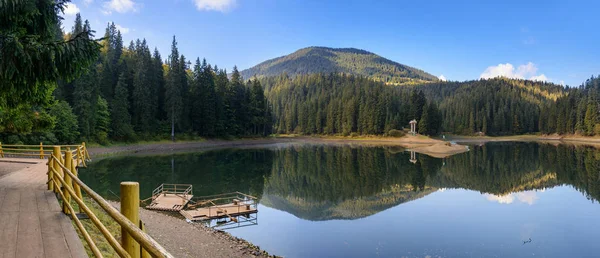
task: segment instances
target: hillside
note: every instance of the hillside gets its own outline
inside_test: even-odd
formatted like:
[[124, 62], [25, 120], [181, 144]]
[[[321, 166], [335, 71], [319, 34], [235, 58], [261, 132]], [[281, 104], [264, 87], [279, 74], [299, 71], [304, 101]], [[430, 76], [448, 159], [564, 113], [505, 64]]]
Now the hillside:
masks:
[[337, 48], [315, 47], [307, 47], [299, 50], [288, 55], [268, 60], [241, 72], [244, 78], [276, 76], [285, 73], [292, 77], [305, 74], [340, 72], [364, 76], [374, 80], [396, 85], [423, 82], [438, 81], [437, 77], [418, 69], [392, 61], [367, 51], [353, 48]]
[[442, 113], [443, 131], [459, 134], [472, 134], [480, 131], [489, 135], [498, 135], [532, 133], [540, 131], [539, 125], [546, 120], [540, 120], [542, 107], [554, 104], [556, 100], [569, 94], [562, 86], [550, 83], [504, 78], [494, 78], [494, 79], [459, 82], [441, 82], [424, 84], [416, 87], [416, 89], [423, 91], [426, 98], [438, 104]]

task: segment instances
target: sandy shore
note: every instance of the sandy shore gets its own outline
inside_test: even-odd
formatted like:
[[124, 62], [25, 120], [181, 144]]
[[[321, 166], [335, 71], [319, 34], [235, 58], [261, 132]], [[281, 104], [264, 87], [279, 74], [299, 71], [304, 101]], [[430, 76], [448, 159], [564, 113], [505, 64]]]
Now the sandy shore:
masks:
[[191, 142], [167, 142], [140, 144], [96, 147], [89, 147], [88, 150], [92, 157], [98, 157], [122, 154], [155, 154], [187, 152], [210, 150], [229, 148], [263, 148], [281, 145], [282, 144], [301, 144], [305, 143], [324, 144], [356, 145], [379, 146], [398, 146], [436, 157], [445, 157], [467, 151], [466, 147], [461, 145], [456, 144], [451, 146], [446, 146], [447, 142], [430, 138], [425, 136], [418, 135], [416, 136], [407, 136], [399, 138], [385, 137], [360, 137], [356, 138], [344, 137], [311, 137], [307, 136], [263, 138], [253, 139], [223, 140], [210, 140]]
[[475, 143], [498, 142], [540, 142], [558, 144], [563, 144], [584, 145], [600, 147], [600, 137], [590, 137], [570, 135], [563, 136], [559, 135], [517, 135], [515, 136], [502, 136], [494, 137], [486, 136], [482, 137], [460, 136], [449, 136], [449, 139], [458, 143]]

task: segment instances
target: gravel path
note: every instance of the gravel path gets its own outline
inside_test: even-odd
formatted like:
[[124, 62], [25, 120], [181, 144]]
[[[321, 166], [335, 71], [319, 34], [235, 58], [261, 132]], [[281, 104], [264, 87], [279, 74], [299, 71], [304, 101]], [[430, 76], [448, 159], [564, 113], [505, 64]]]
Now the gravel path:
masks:
[[[144, 209], [140, 209], [140, 219], [145, 223], [148, 234], [149, 234], [175, 257], [270, 257], [269, 255], [245, 240], [234, 237], [227, 233], [215, 230], [198, 223], [188, 223], [183, 219], [158, 212]], [[120, 205], [116, 202], [110, 202], [118, 209]]]

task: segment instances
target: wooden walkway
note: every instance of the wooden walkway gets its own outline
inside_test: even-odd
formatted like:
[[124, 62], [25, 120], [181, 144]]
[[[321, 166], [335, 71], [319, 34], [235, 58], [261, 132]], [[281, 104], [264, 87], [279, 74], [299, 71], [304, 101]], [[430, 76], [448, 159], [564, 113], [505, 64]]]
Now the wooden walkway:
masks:
[[0, 162], [0, 167], [16, 167], [6, 162], [24, 162], [28, 164], [14, 172], [8, 173], [0, 177], [0, 257], [10, 258], [15, 257], [87, 257], [82, 242], [78, 236], [68, 216], [62, 213], [57, 199], [53, 193], [47, 190], [47, 171], [46, 160], [34, 159], [24, 159], [2, 158]]

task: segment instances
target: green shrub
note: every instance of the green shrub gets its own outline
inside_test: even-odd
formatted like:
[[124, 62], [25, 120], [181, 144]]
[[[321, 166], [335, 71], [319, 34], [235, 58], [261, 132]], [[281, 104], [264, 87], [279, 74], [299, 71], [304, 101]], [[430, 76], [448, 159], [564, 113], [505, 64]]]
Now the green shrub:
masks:
[[388, 132], [388, 136], [393, 137], [401, 137], [405, 136], [405, 132], [400, 130], [393, 129]]

